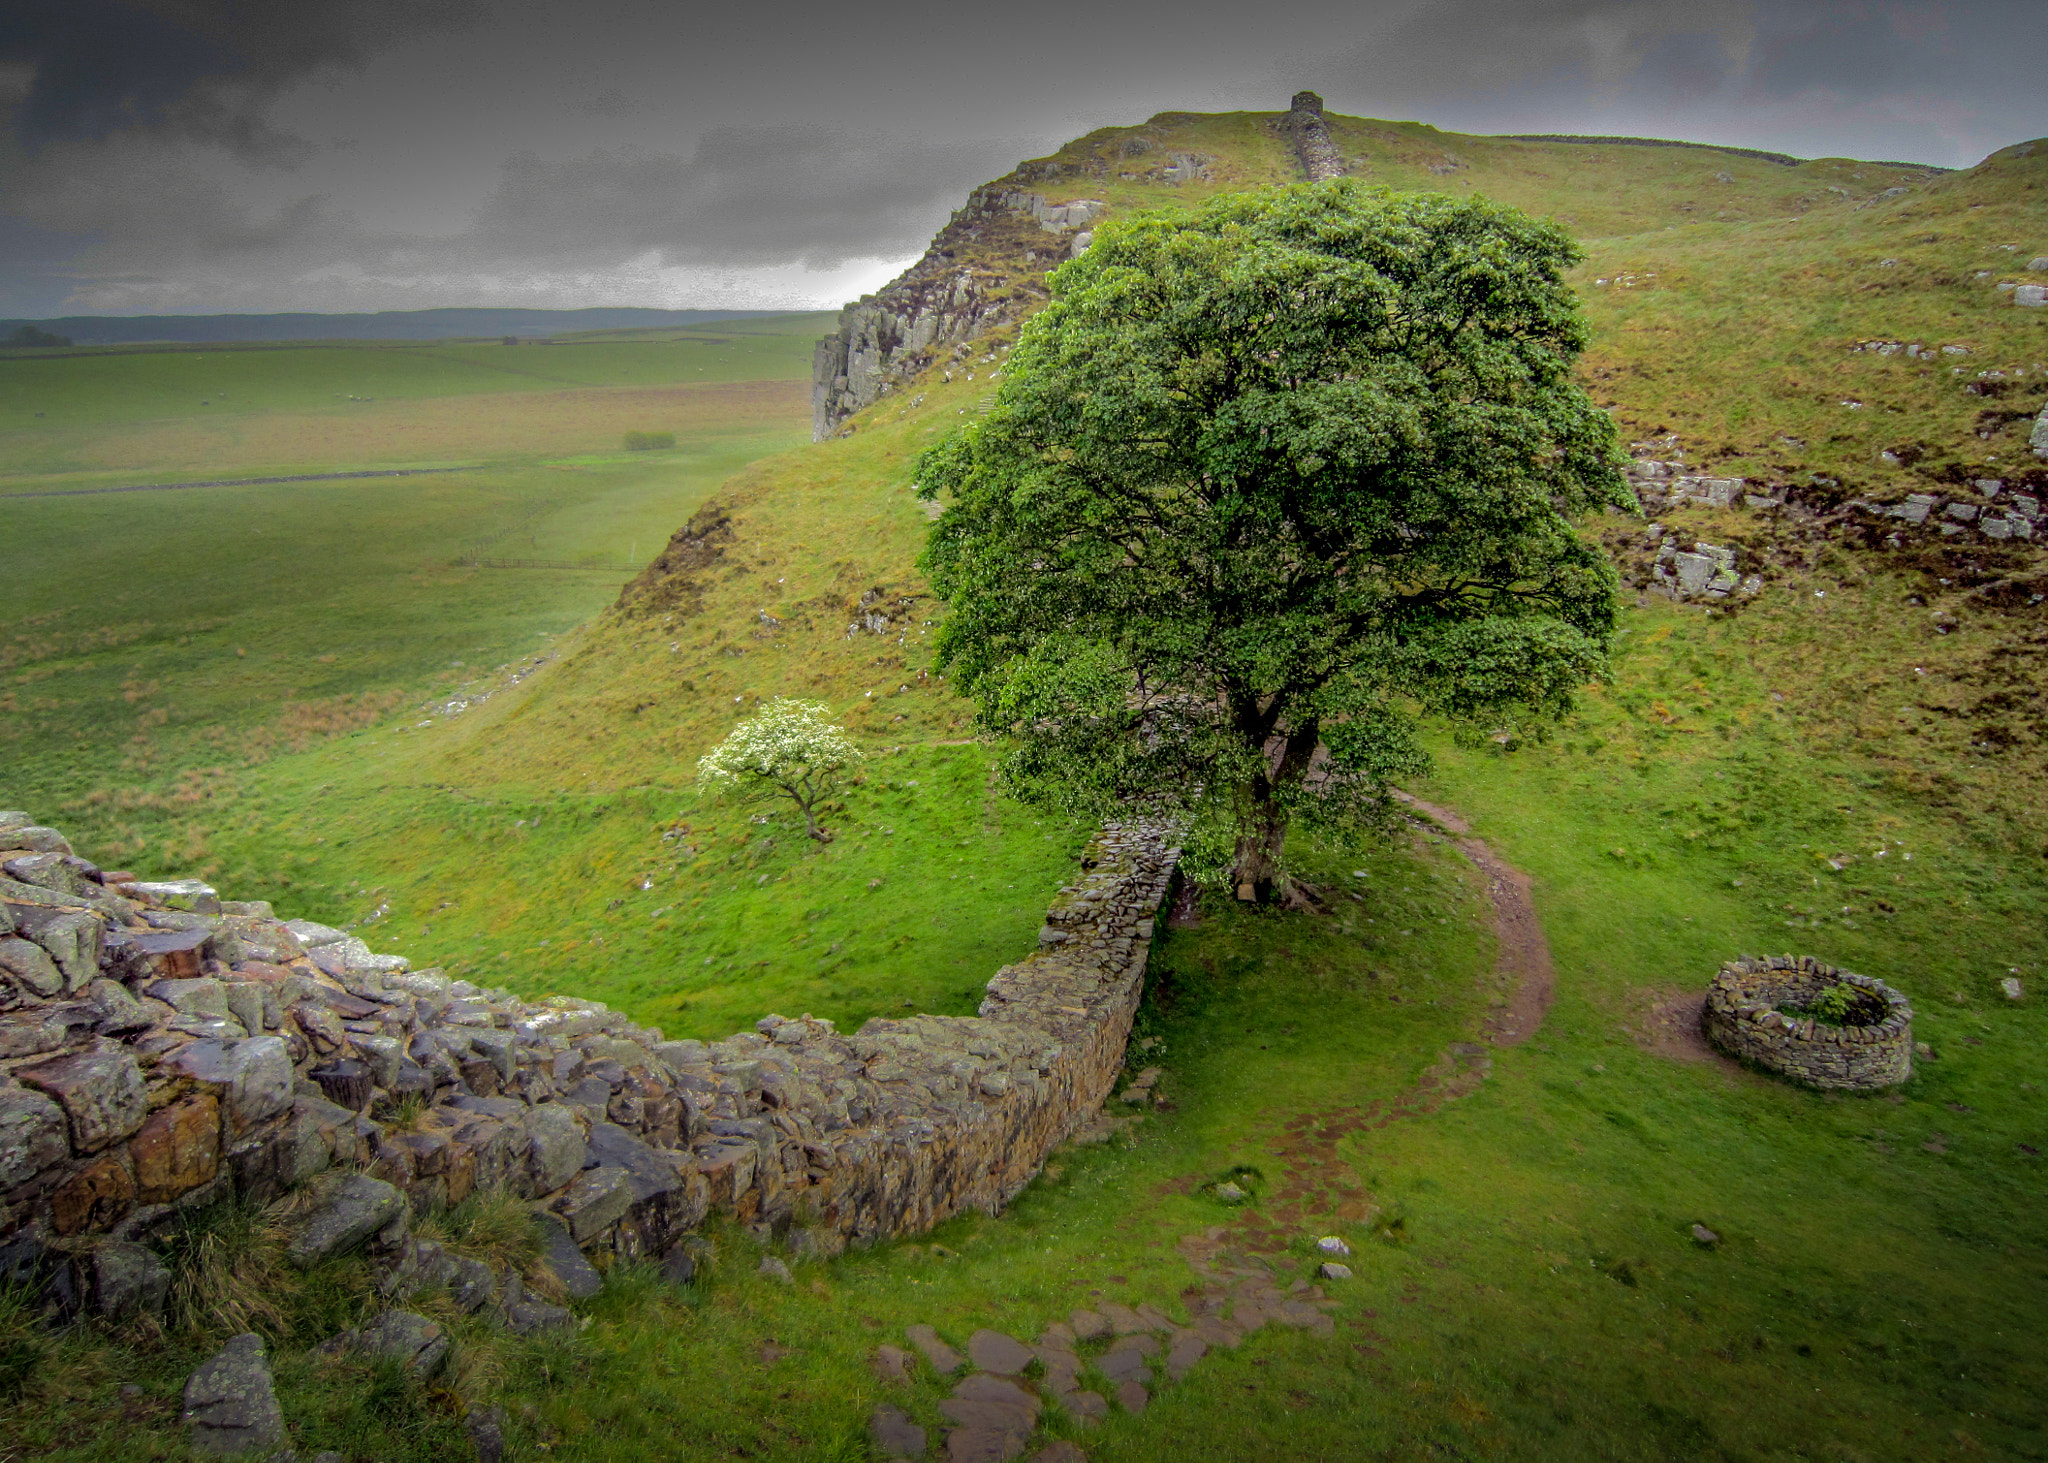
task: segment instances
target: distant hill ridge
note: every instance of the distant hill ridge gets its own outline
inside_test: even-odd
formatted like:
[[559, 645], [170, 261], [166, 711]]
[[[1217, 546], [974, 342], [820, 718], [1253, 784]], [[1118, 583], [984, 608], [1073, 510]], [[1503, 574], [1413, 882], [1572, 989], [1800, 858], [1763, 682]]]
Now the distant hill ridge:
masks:
[[435, 340], [453, 337], [548, 336], [593, 330], [680, 327], [719, 321], [773, 317], [806, 312], [771, 310], [674, 310], [632, 307], [601, 307], [572, 310], [515, 309], [456, 307], [369, 313], [312, 313], [104, 316], [72, 316], [33, 320], [0, 319], [0, 336], [26, 324], [69, 338], [78, 345], [156, 342], [196, 343], [321, 340]]
[[[1794, 168], [1810, 160], [1776, 152], [1701, 142], [1628, 136], [1558, 134], [1497, 134], [1496, 140], [1556, 143], [1624, 145], [1628, 146], [1694, 148], [1774, 162]], [[1923, 169], [1930, 173], [1948, 173], [1956, 170], [1931, 164], [1888, 161], [1871, 163], [1875, 166]]]

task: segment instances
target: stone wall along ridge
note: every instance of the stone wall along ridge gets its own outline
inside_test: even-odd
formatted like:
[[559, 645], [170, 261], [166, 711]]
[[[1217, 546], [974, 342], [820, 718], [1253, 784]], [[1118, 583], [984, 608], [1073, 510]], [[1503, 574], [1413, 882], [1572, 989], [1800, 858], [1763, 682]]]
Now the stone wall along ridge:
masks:
[[[1911, 1075], [1913, 1013], [1905, 997], [1881, 981], [1827, 965], [1809, 956], [1742, 957], [1723, 964], [1711, 985], [1700, 1016], [1704, 1035], [1721, 1050], [1811, 1086], [1828, 1089], [1874, 1089], [1905, 1082]], [[1784, 1012], [1782, 1006], [1805, 1007], [1827, 987], [1838, 984], [1852, 985], [1877, 995], [1887, 1008], [1883, 1020], [1867, 1026], [1831, 1026]]]
[[422, 1209], [502, 1186], [557, 1220], [577, 1245], [634, 1255], [665, 1252], [712, 1213], [726, 1214], [803, 1254], [917, 1232], [965, 1210], [998, 1211], [1026, 1185], [1050, 1151], [1096, 1114], [1113, 1084], [1141, 992], [1154, 921], [1178, 857], [1170, 824], [1139, 820], [1108, 825], [1088, 846], [1078, 875], [1048, 912], [1038, 951], [994, 974], [977, 1016], [874, 1019], [849, 1036], [821, 1018], [772, 1016], [721, 1042], [669, 1040], [596, 1002], [560, 997], [534, 1003], [381, 953], [342, 929], [277, 917], [267, 903], [225, 901], [197, 880], [146, 881], [78, 859], [64, 835], [19, 813], [0, 813], [0, 1271], [18, 1281], [91, 1275], [98, 1248], [148, 1239], [182, 1210], [234, 1193], [264, 1200], [331, 1170], [354, 1171]]
[[1343, 176], [1345, 172], [1343, 160], [1332, 140], [1324, 117], [1322, 97], [1314, 91], [1303, 91], [1294, 95], [1282, 125], [1291, 136], [1306, 179], [1312, 183]]

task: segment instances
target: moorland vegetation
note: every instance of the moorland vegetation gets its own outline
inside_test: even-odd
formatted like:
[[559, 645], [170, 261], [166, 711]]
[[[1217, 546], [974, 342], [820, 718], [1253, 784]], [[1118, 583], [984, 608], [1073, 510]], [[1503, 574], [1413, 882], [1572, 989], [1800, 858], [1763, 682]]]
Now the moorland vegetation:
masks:
[[[1269, 1329], [1075, 1437], [1092, 1457], [2040, 1458], [2043, 1008], [2048, 810], [2024, 792], [2044, 771], [2039, 549], [1861, 518], [1850, 502], [2040, 490], [2025, 427], [2043, 403], [2043, 317], [2002, 292], [2038, 254], [2048, 148], [2020, 144], [1958, 173], [1837, 159], [1797, 163], [1692, 148], [1458, 137], [1414, 124], [1328, 118], [1348, 173], [1402, 192], [1487, 196], [1563, 226], [1587, 255], [1570, 273], [1590, 327], [1576, 379], [1642, 453], [1804, 494], [1801, 514], [1687, 502], [1664, 511], [1668, 531], [1737, 548], [1761, 592], [1715, 609], [1625, 593], [1605, 684], [1543, 745], [1421, 737], [1434, 771], [1407, 789], [1458, 812], [1529, 879], [1555, 971], [1555, 1000], [1519, 1045], [1485, 1042], [1504, 1005], [1487, 879], [1437, 824], [1291, 845], [1315, 912], [1200, 896], [1159, 937], [1131, 1066], [1160, 1068], [1118, 1140], [1062, 1154], [1004, 1215], [955, 1219], [927, 1238], [757, 1274], [758, 1237], [721, 1228], [689, 1285], [618, 1264], [574, 1335], [532, 1342], [458, 1329], [462, 1389], [497, 1400], [520, 1457], [865, 1457], [878, 1400], [936, 1427], [945, 1379], [878, 1377], [874, 1350], [915, 1323], [1033, 1337], [1080, 1305], [1173, 1298], [1192, 1282], [1183, 1242], [1213, 1235], [1248, 1266], [1307, 1281], [1327, 1232], [1353, 1249], [1332, 1337]], [[675, 1035], [717, 1037], [773, 1010], [834, 1016], [971, 1011], [994, 967], [1024, 951], [1087, 826], [1012, 801], [931, 646], [946, 617], [916, 564], [930, 531], [915, 464], [991, 395], [1016, 319], [905, 368], [849, 431], [804, 448], [809, 340], [763, 326], [684, 341], [398, 352], [65, 354], [5, 360], [6, 573], [26, 608], [0, 627], [5, 802], [65, 826], [99, 863], [187, 874], [522, 993], [592, 996]], [[1817, 1094], [1717, 1059], [1697, 1040], [1697, 998], [1723, 958], [1791, 948], [1883, 980], [1912, 998], [1921, 1053], [1910, 1081], [1882, 1095]], [[200, 1305], [153, 1334], [6, 1322], [0, 1429], [23, 1455], [92, 1459], [178, 1457], [179, 1386], [229, 1324]], [[366, 1276], [344, 1264], [283, 1285], [244, 1317], [273, 1341], [296, 1445], [386, 1459], [450, 1456], [466, 1392], [316, 1357], [309, 1348], [377, 1305]], [[1295, 162], [1270, 116], [1171, 114], [1090, 134], [1004, 182], [1119, 215], [1292, 181]], [[700, 800], [687, 768], [776, 695], [827, 701], [870, 756], [825, 845], [787, 816]], [[1033, 310], [1072, 238], [1005, 204], [944, 260]], [[178, 1243], [213, 1255], [204, 1286], [276, 1273], [274, 1232], [251, 1215], [214, 1216]], [[399, 466], [461, 467], [430, 477], [40, 498], [72, 488]], [[491, 534], [500, 554], [650, 562], [625, 589], [588, 571], [463, 569], [450, 562]], [[1635, 582], [1644, 525], [1598, 513], [1578, 525]], [[519, 1230], [493, 1210], [437, 1220], [462, 1244], [518, 1248]], [[1487, 1079], [1442, 1102], [1444, 1054], [1480, 1041]], [[623, 432], [674, 428], [676, 453], [619, 453]]]

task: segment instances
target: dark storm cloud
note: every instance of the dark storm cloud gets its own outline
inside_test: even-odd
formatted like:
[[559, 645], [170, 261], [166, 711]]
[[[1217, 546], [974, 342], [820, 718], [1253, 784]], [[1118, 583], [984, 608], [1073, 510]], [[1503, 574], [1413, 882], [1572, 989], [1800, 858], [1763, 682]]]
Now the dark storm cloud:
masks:
[[1264, 8], [1195, 2], [1173, 12], [1045, 0], [1025, 14], [940, 7], [923, 0], [706, 7], [656, 0], [0, 0], [0, 218], [0, 297], [64, 308], [371, 308], [390, 303], [691, 303], [700, 285], [725, 303], [823, 301], [913, 256], [970, 188], [1078, 133], [1168, 110], [1276, 110], [1300, 87], [1322, 90], [1332, 110], [1482, 132], [1620, 132], [1827, 154], [1966, 164], [2004, 144], [2048, 131], [2048, 94], [2034, 74], [2038, 0], [1281, 0]]
[[995, 161], [987, 145], [881, 136], [849, 136], [822, 126], [720, 127], [706, 133], [689, 157], [630, 148], [602, 150], [575, 159], [550, 159], [524, 153], [505, 164], [502, 180], [476, 219], [470, 238], [475, 247], [537, 258], [575, 258], [653, 252], [672, 264], [799, 263], [826, 269], [854, 257], [875, 257], [917, 250], [930, 238], [933, 211], [957, 204], [964, 188], [1009, 164]]
[[183, 0], [12, 0], [0, 9], [0, 60], [30, 67], [32, 79], [12, 124], [18, 140], [32, 149], [63, 140], [96, 140], [125, 129], [167, 129], [248, 150], [274, 151], [288, 142], [267, 126], [262, 110], [285, 85], [329, 68], [359, 66], [370, 52], [431, 28], [475, 19], [483, 13], [480, 0]]

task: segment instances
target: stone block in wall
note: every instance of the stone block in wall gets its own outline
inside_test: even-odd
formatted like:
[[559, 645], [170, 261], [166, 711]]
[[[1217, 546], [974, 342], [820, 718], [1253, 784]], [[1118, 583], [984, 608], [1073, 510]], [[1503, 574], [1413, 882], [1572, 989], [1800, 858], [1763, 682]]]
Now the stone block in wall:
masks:
[[527, 1158], [531, 1182], [529, 1193], [549, 1193], [568, 1183], [583, 1167], [588, 1151], [583, 1128], [566, 1104], [550, 1103], [533, 1108], [525, 1115], [528, 1138]]
[[209, 1093], [186, 1097], [152, 1113], [129, 1141], [128, 1149], [134, 1170], [139, 1201], [146, 1204], [165, 1204], [212, 1181], [220, 1169], [220, 1124], [218, 1099]]
[[135, 1132], [147, 1116], [147, 1090], [134, 1056], [128, 1050], [108, 1043], [17, 1070], [16, 1080], [51, 1097], [64, 1110], [73, 1151], [89, 1155]]
[[47, 952], [63, 975], [62, 989], [68, 992], [79, 991], [99, 976], [101, 962], [103, 921], [95, 914], [35, 907], [15, 907], [15, 925], [22, 935]]
[[49, 952], [30, 940], [13, 936], [0, 938], [0, 976], [23, 992], [36, 997], [46, 998], [61, 994], [64, 989], [64, 974]]
[[67, 1158], [70, 1145], [64, 1113], [52, 1099], [43, 1093], [10, 1084], [0, 1087], [0, 1192], [25, 1183]]
[[203, 1039], [189, 1043], [161, 1061], [160, 1069], [213, 1089], [219, 1095], [232, 1132], [243, 1133], [287, 1111], [293, 1100], [293, 1066], [284, 1040], [273, 1035], [236, 1039]]
[[81, 1289], [91, 1311], [104, 1321], [115, 1324], [162, 1314], [171, 1287], [171, 1272], [157, 1255], [145, 1246], [131, 1242], [111, 1239], [100, 1242], [81, 1262], [86, 1277]]
[[134, 1209], [137, 1196], [135, 1181], [124, 1151], [117, 1149], [103, 1154], [68, 1175], [49, 1195], [52, 1228], [60, 1237], [105, 1231]]

